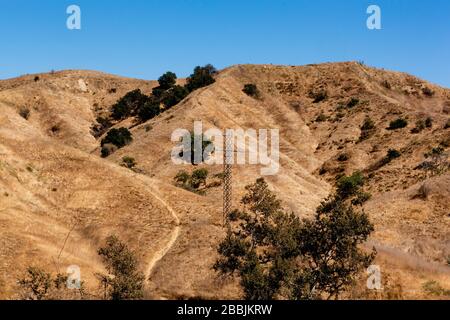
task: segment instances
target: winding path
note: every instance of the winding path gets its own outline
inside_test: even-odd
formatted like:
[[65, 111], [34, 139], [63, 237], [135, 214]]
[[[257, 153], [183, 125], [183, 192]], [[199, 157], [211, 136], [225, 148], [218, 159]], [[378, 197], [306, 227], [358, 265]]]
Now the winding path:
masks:
[[150, 261], [147, 267], [146, 277], [147, 281], [150, 277], [156, 264], [168, 253], [175, 243], [178, 238], [180, 231], [180, 220], [176, 213], [166, 201], [159, 197], [152, 187], [150, 187], [152, 190], [152, 195], [170, 212], [173, 217], [175, 221], [175, 227], [172, 231], [168, 240], [167, 244], [162, 248], [156, 251]]

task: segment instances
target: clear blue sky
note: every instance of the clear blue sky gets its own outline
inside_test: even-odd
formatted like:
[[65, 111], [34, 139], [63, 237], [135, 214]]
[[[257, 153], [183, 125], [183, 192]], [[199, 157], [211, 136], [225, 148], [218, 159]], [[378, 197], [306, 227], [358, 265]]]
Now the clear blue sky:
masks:
[[[23, 74], [65, 69], [93, 69], [126, 76], [148, 79], [155, 79], [166, 70], [172, 70], [181, 77], [189, 75], [194, 66], [211, 63], [220, 68], [235, 64], [250, 63], [266, 63], [296, 65], [334, 61], [361, 60], [371, 66], [408, 72], [438, 84], [450, 87], [450, 1], [446, 0], [338, 0], [110, 0], [38, 0], [0, 0], [0, 78], [8, 78]], [[366, 28], [366, 9], [371, 4], [380, 5], [382, 12], [382, 30], [372, 32]], [[71, 31], [66, 28], [66, 8], [72, 4], [80, 5], [82, 13], [82, 31]]]

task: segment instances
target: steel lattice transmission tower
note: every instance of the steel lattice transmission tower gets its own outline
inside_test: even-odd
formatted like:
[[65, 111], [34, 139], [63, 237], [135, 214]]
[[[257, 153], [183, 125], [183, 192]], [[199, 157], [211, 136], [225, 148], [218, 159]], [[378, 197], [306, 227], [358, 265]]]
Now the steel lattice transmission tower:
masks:
[[232, 208], [232, 176], [233, 154], [234, 156], [233, 147], [233, 141], [234, 139], [233, 134], [226, 132], [224, 138], [223, 159], [224, 157], [223, 188], [223, 217], [224, 225], [227, 224], [229, 214]]

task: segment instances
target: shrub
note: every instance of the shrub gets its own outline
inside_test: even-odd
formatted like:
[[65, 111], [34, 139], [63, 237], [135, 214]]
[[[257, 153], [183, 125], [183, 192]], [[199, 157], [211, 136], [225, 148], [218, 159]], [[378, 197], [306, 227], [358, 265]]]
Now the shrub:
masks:
[[162, 95], [165, 91], [165, 90], [158, 86], [158, 87], [153, 88], [152, 91], [152, 96], [155, 98], [160, 99]]
[[339, 155], [337, 159], [338, 161], [343, 162], [348, 161], [349, 157], [350, 156], [346, 153], [343, 153]]
[[24, 107], [19, 110], [19, 115], [26, 120], [28, 120], [30, 115], [30, 109], [26, 107]]
[[382, 83], [382, 86], [385, 87], [385, 88], [390, 90], [391, 89], [391, 85], [388, 80], [384, 80]]
[[180, 185], [187, 185], [189, 180], [191, 176], [190, 175], [187, 171], [182, 170], [181, 172], [180, 170], [174, 178], [175, 182]]
[[395, 149], [389, 149], [387, 153], [387, 154], [386, 158], [390, 160], [388, 161], [392, 161], [392, 160], [400, 157], [401, 155], [401, 153]]
[[434, 91], [428, 87], [423, 87], [422, 89], [422, 93], [426, 96], [431, 97], [434, 95]]
[[448, 160], [448, 155], [445, 151], [443, 147], [439, 146], [439, 147], [434, 148], [429, 152], [425, 153], [424, 156], [427, 160], [421, 164], [415, 169], [422, 169], [426, 171], [431, 173], [432, 176], [439, 175], [444, 173], [450, 169], [450, 164]]
[[315, 121], [318, 122], [323, 122], [327, 121], [328, 117], [322, 112], [317, 116]]
[[115, 236], [109, 236], [106, 240], [106, 245], [98, 250], [98, 254], [102, 259], [106, 269], [109, 274], [97, 274], [105, 290], [105, 298], [108, 298], [112, 300], [135, 300], [143, 298], [143, 290], [145, 277], [138, 269], [138, 262], [133, 252], [122, 242]]
[[445, 150], [441, 147], [435, 147], [437, 148], [433, 148], [431, 151], [424, 154], [425, 158], [431, 158], [435, 156], [439, 156], [443, 155]]
[[133, 169], [137, 164], [134, 158], [127, 156], [126, 156], [122, 158], [122, 166], [125, 167], [129, 169]]
[[106, 136], [101, 142], [102, 147], [106, 145], [106, 144], [110, 144], [114, 145], [118, 148], [121, 148], [127, 145], [132, 142], [133, 138], [131, 133], [127, 128], [123, 128], [123, 127], [118, 129], [114, 128], [109, 131]]
[[105, 117], [97, 117], [97, 119], [96, 120], [98, 124], [92, 126], [91, 131], [92, 135], [97, 138], [104, 134], [106, 130], [108, 130], [112, 125], [112, 124], [109, 118]]
[[450, 135], [446, 135], [448, 136], [444, 136], [444, 138], [440, 141], [439, 146], [443, 148], [449, 148], [450, 146]]
[[187, 78], [186, 89], [191, 92], [195, 90], [209, 85], [215, 82], [215, 80], [213, 77], [218, 71], [210, 64], [208, 64], [203, 67], [198, 66], [194, 68], [194, 72]]
[[194, 189], [198, 189], [201, 185], [206, 185], [206, 180], [208, 176], [208, 170], [204, 169], [196, 169], [198, 170], [194, 170], [190, 178], [190, 184]]
[[176, 85], [171, 88], [162, 94], [161, 99], [161, 101], [167, 109], [172, 107], [176, 105], [184, 99], [189, 93], [187, 89], [181, 86]]
[[429, 186], [425, 183], [423, 183], [418, 190], [417, 194], [412, 198], [418, 198], [424, 200], [426, 200], [428, 198], [430, 191], [430, 190]]
[[336, 190], [336, 196], [341, 199], [346, 199], [355, 195], [364, 184], [364, 178], [361, 172], [357, 171], [358, 172], [354, 172], [351, 176], [344, 176], [339, 179], [337, 183]]
[[375, 129], [375, 124], [371, 118], [367, 116], [364, 120], [364, 121], [361, 127], [361, 130], [366, 131], [372, 130]]
[[361, 127], [361, 132], [360, 137], [358, 142], [361, 142], [368, 139], [374, 134], [375, 130], [375, 124], [370, 117], [367, 116], [364, 121]]
[[346, 108], [352, 108], [359, 104], [360, 100], [359, 102], [359, 99], [355, 98], [351, 98], [348, 102], [346, 106], [348, 107]]
[[21, 279], [17, 282], [23, 291], [23, 295], [26, 296], [26, 299], [33, 300], [44, 300], [49, 294], [52, 284], [51, 275], [43, 270], [39, 268], [33, 267], [28, 267], [26, 276]]
[[435, 296], [450, 296], [450, 290], [447, 290], [442, 287], [438, 282], [434, 281], [427, 281], [422, 286], [425, 293], [428, 294]]
[[388, 164], [394, 160], [395, 159], [401, 157], [401, 153], [395, 149], [389, 149], [385, 157], [384, 157], [376, 163], [375, 164], [371, 166], [369, 170], [373, 171], [378, 169]]
[[20, 293], [23, 299], [30, 300], [66, 300], [79, 298], [83, 298], [84, 294], [84, 289], [83, 282], [78, 283], [79, 287], [76, 291], [72, 290], [68, 290], [66, 285], [68, 280], [68, 276], [60, 274], [58, 274], [54, 277], [49, 273], [42, 269], [37, 267], [28, 267], [25, 275], [17, 281], [20, 288]]
[[259, 97], [259, 91], [256, 85], [254, 84], [245, 84], [243, 89], [242, 91], [246, 94], [251, 97], [255, 97], [255, 98]]
[[120, 98], [111, 108], [111, 117], [115, 120], [121, 120], [130, 116], [134, 116], [136, 114], [140, 107], [150, 100], [150, 98], [142, 93], [140, 89], [136, 89], [127, 93], [124, 97]]
[[141, 106], [139, 108], [137, 115], [141, 122], [145, 122], [155, 117], [161, 113], [160, 105], [159, 101], [153, 99], [146, 102]]
[[449, 118], [444, 126], [444, 129], [446, 129], [450, 128], [450, 120]]
[[57, 124], [53, 125], [50, 129], [50, 131], [54, 134], [58, 133], [60, 130], [61, 129], [59, 125]]
[[388, 130], [394, 130], [401, 129], [407, 127], [408, 123], [407, 120], [406, 120], [402, 118], [399, 118], [391, 122], [388, 128]]
[[327, 99], [328, 97], [328, 93], [324, 90], [321, 90], [317, 91], [310, 91], [309, 96], [309, 97], [313, 99], [313, 103], [318, 103], [323, 101]]
[[169, 71], [164, 74], [158, 79], [159, 87], [159, 88], [163, 90], [167, 90], [173, 87], [176, 83], [177, 77], [175, 73]]
[[371, 199], [372, 195], [370, 193], [366, 192], [358, 192], [356, 195], [355, 199], [353, 199], [351, 203], [356, 206], [361, 206], [366, 202]]
[[101, 157], [104, 158], [108, 157], [109, 155], [113, 153], [118, 149], [115, 145], [108, 143], [109, 144], [104, 144], [101, 148]]
[[425, 127], [428, 128], [432, 128], [433, 124], [433, 119], [431, 117], [427, 117], [425, 121]]
[[[196, 165], [197, 165], [204, 162], [204, 161], [208, 159], [209, 155], [206, 155], [205, 152], [206, 148], [210, 147], [213, 143], [213, 142], [209, 140], [205, 137], [203, 135], [199, 136], [197, 136], [193, 133], [191, 133], [190, 136], [185, 137], [184, 139], [188, 139], [189, 138], [191, 143], [190, 148], [190, 155], [186, 156], [186, 160], [190, 159], [191, 164]], [[184, 151], [183, 149], [179, 154], [179, 157], [184, 158], [185, 158]], [[199, 160], [195, 158], [197, 151], [200, 156]], [[196, 140], [201, 141], [201, 145], [199, 145], [195, 144]], [[202, 148], [200, 149], [202, 150], [197, 150], [198, 147]]]
[[416, 121], [416, 125], [412, 130], [411, 128], [411, 133], [415, 134], [419, 133], [425, 129], [426, 125], [425, 126], [425, 121], [421, 119], [420, 119]]
[[205, 169], [197, 169], [190, 174], [186, 171], [183, 170], [178, 172], [174, 179], [177, 185], [189, 191], [197, 193], [202, 185], [205, 189], [207, 186], [207, 180], [209, 172]]

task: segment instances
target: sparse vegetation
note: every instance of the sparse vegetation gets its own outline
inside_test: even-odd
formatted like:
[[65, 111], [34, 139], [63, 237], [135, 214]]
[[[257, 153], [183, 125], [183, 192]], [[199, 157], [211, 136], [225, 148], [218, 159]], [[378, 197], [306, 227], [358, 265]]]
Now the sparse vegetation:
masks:
[[401, 129], [407, 127], [408, 123], [406, 119], [402, 118], [399, 118], [395, 120], [391, 122], [390, 121], [389, 127], [386, 129], [390, 130], [394, 130]]
[[23, 291], [22, 294], [26, 300], [43, 300], [47, 298], [50, 290], [52, 286], [52, 282], [51, 275], [40, 268], [32, 267], [27, 268], [27, 274], [21, 279], [17, 282]]
[[398, 158], [401, 157], [401, 153], [398, 150], [394, 149], [389, 149], [385, 157], [384, 157], [369, 168], [369, 171], [375, 171], [388, 164], [392, 162], [393, 160]]
[[75, 290], [68, 290], [66, 284], [68, 280], [67, 276], [60, 274], [58, 274], [54, 277], [43, 269], [36, 267], [28, 267], [24, 276], [17, 281], [20, 288], [21, 297], [26, 300], [33, 300], [76, 299], [82, 299], [85, 295], [83, 282], [79, 283], [79, 289]]
[[327, 99], [328, 98], [328, 94], [325, 90], [321, 90], [315, 91], [311, 90], [309, 93], [309, 97], [313, 99], [313, 103], [318, 103], [323, 101]]
[[[213, 143], [204, 136], [196, 136], [193, 132], [190, 135], [190, 140], [191, 144], [190, 148], [191, 154], [186, 158], [189, 159], [191, 164], [196, 165], [202, 163], [210, 157], [210, 153], [206, 153], [207, 149], [212, 148]], [[182, 150], [179, 154], [180, 158], [185, 158], [184, 151]], [[196, 154], [198, 154], [198, 159], [196, 158]], [[214, 151], [215, 150], [211, 150], [211, 153]], [[195, 142], [198, 141], [198, 143]]]
[[316, 117], [315, 121], [318, 122], [323, 122], [327, 121], [328, 117], [322, 112]]
[[[215, 82], [213, 75], [218, 71], [211, 65], [207, 65], [203, 67], [196, 67], [193, 74], [188, 78], [185, 87], [176, 85], [177, 77], [175, 73], [169, 71], [164, 74], [158, 79], [159, 85], [152, 90], [152, 96], [148, 96], [142, 93], [140, 89], [136, 89], [127, 93], [114, 104], [111, 108], [111, 118], [117, 121], [123, 120], [129, 117], [136, 117], [141, 122], [147, 121], [155, 117], [164, 111], [176, 105], [180, 102], [191, 92], [199, 88], [206, 86]], [[101, 131], [94, 129], [94, 134]], [[163, 104], [164, 108], [159, 107]]]
[[450, 290], [448, 290], [442, 287], [438, 282], [434, 281], [428, 281], [424, 283], [422, 287], [425, 293], [430, 295], [439, 297], [440, 296], [450, 296]]
[[352, 205], [359, 206], [361, 206], [366, 202], [370, 200], [372, 196], [370, 193], [366, 192], [358, 192], [356, 196], [352, 201]]
[[416, 121], [416, 124], [414, 128], [412, 130], [411, 128], [411, 133], [416, 134], [420, 133], [422, 131], [426, 128], [425, 121], [422, 119], [420, 119]]
[[194, 170], [190, 178], [190, 185], [195, 189], [199, 189], [201, 185], [206, 186], [206, 180], [208, 176], [208, 170], [204, 169], [196, 169], [198, 170]]
[[375, 124], [372, 119], [368, 116], [367, 115], [361, 127], [361, 134], [359, 140], [359, 142], [361, 142], [368, 139], [374, 134], [375, 130]]
[[122, 242], [115, 236], [109, 236], [106, 240], [105, 246], [99, 249], [98, 252], [104, 263], [108, 274], [99, 274], [97, 275], [101, 282], [104, 293], [104, 298], [114, 300], [137, 300], [143, 298], [144, 281], [145, 279], [144, 275], [138, 270], [138, 264], [134, 253], [128, 248], [126, 244]]
[[362, 127], [361, 125], [361, 130], [366, 131], [372, 130], [375, 129], [375, 124], [371, 118], [367, 116], [364, 121]]
[[419, 119], [416, 121], [416, 125], [412, 130], [411, 128], [411, 133], [416, 134], [420, 133], [421, 132], [427, 128], [432, 128], [433, 124], [433, 120], [431, 117], [427, 117], [425, 120], [421, 119]]
[[253, 184], [246, 187], [247, 193], [242, 199], [243, 211], [236, 210], [229, 216], [230, 224], [226, 238], [219, 244], [218, 251], [220, 255], [213, 268], [223, 275], [238, 275], [244, 294], [244, 298], [250, 300], [297, 299], [336, 299], [351, 286], [357, 275], [373, 261], [376, 251], [367, 254], [358, 248], [359, 244], [365, 241], [374, 228], [363, 212], [355, 212], [350, 203], [363, 183], [358, 174], [344, 181], [335, 195], [330, 197], [320, 205], [313, 220], [301, 220], [293, 214], [289, 214], [282, 209], [280, 200], [270, 191], [264, 179], [259, 179]]
[[246, 94], [251, 97], [258, 98], [260, 94], [258, 89], [256, 85], [254, 84], [245, 84], [243, 89], [242, 91]]
[[439, 146], [424, 154], [426, 161], [423, 162], [418, 166], [414, 169], [420, 169], [424, 170], [432, 176], [440, 175], [444, 173], [450, 169], [450, 164], [448, 160], [448, 154], [446, 153], [444, 148]]
[[183, 170], [181, 172], [180, 170], [174, 178], [175, 182], [179, 185], [183, 186], [188, 184], [189, 181], [191, 176], [187, 171]]
[[450, 127], [450, 120], [449, 118], [444, 126], [444, 129], [449, 129]]
[[212, 177], [220, 180], [216, 180], [209, 184], [207, 182], [209, 174], [208, 170], [204, 169], [196, 169], [190, 174], [184, 170], [178, 172], [174, 179], [177, 186], [189, 191], [199, 194], [203, 194], [207, 189], [217, 187], [222, 184], [222, 180], [217, 174]]

